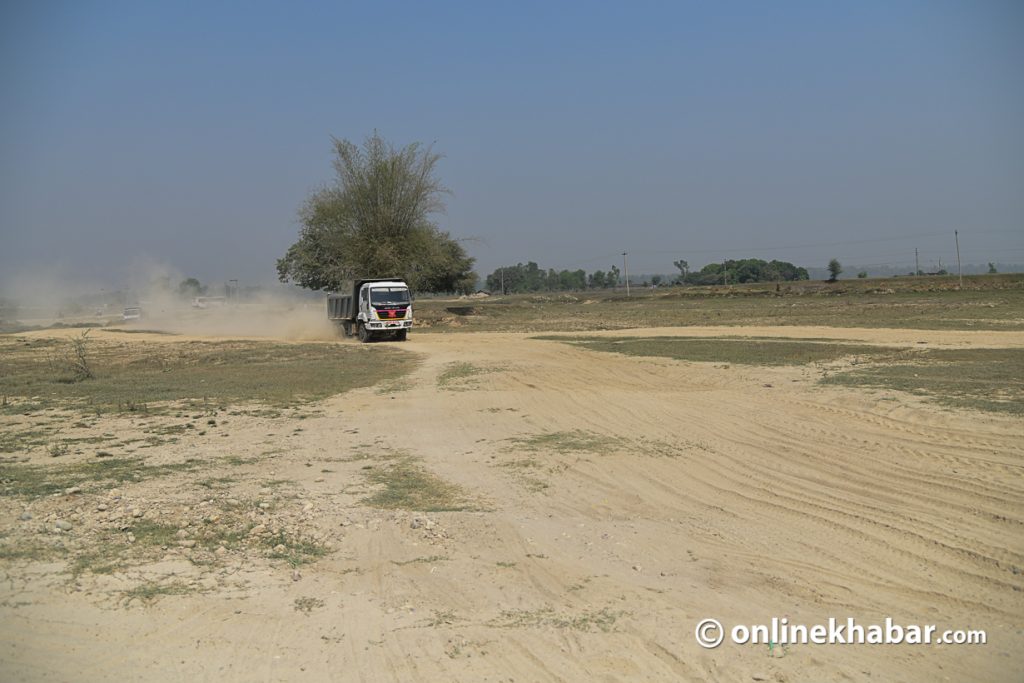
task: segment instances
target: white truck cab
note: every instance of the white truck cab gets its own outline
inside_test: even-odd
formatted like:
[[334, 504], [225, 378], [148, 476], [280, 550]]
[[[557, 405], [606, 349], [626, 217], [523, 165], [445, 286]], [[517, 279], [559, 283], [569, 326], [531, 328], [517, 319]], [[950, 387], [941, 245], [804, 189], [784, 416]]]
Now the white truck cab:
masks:
[[401, 279], [384, 278], [357, 280], [353, 281], [340, 292], [328, 296], [328, 317], [340, 323], [346, 336], [350, 336], [354, 333], [364, 342], [385, 335], [401, 341], [405, 340], [413, 323], [412, 301], [408, 285]]

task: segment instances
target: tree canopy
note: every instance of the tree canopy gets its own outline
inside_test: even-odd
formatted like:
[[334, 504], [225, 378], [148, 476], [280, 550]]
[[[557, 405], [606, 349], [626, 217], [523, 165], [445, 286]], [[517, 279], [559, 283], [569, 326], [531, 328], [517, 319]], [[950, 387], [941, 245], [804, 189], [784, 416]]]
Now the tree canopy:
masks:
[[459, 243], [430, 220], [430, 215], [444, 211], [443, 196], [449, 192], [436, 177], [436, 165], [442, 156], [416, 142], [398, 150], [376, 133], [360, 147], [347, 140], [334, 139], [336, 182], [312, 193], [300, 208], [299, 215], [302, 226], [298, 239], [277, 262], [278, 279], [316, 290], [337, 290], [345, 280], [363, 277], [403, 276], [413, 289], [441, 292], [469, 292], [474, 289], [477, 275], [472, 272], [473, 262]]
[[830, 276], [829, 281], [834, 283], [838, 278], [838, 277], [843, 271], [841, 264], [837, 259], [834, 258], [829, 261], [827, 268], [829, 272]]
[[740, 283], [807, 280], [810, 276], [805, 268], [796, 266], [789, 262], [774, 260], [767, 262], [761, 259], [749, 259], [727, 260], [723, 263], [709, 263], [698, 272], [687, 272], [688, 266], [685, 261], [676, 261], [674, 265], [682, 271], [681, 275], [677, 278], [677, 282], [696, 285], [713, 285], [727, 283], [733, 284]]

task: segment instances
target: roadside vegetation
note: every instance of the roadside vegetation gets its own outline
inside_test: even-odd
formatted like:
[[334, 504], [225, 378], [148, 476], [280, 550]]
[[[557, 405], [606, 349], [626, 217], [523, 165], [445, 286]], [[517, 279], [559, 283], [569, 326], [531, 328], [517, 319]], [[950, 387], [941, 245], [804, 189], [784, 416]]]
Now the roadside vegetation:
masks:
[[[81, 336], [65, 340], [0, 335], [0, 412], [17, 413], [48, 408], [71, 408], [86, 412], [153, 412], [181, 406], [215, 408], [233, 404], [257, 404], [278, 408], [291, 407], [354, 389], [397, 378], [412, 370], [415, 364], [414, 355], [385, 346], [365, 348], [341, 344], [289, 344], [247, 341], [158, 343], [89, 338]], [[54, 362], [54, 358], [66, 359], [70, 349], [71, 357], [87, 367], [89, 373], [69, 371], [67, 364]]]

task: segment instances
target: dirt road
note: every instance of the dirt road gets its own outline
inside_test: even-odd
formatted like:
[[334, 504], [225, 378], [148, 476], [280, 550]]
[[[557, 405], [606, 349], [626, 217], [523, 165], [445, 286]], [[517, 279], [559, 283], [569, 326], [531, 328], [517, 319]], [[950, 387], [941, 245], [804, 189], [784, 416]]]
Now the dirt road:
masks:
[[[132, 577], [116, 573], [69, 584], [53, 565], [20, 564], [5, 570], [0, 611], [0, 669], [5, 680], [674, 681], [1016, 681], [1024, 678], [1024, 434], [1020, 419], [944, 409], [902, 395], [817, 386], [815, 367], [759, 368], [615, 356], [509, 334], [420, 334], [404, 347], [423, 355], [423, 363], [402, 386], [362, 390], [328, 401], [296, 431], [268, 419], [237, 417], [221, 444], [182, 443], [172, 447], [199, 458], [269, 450], [280, 454], [247, 470], [246, 487], [271, 478], [293, 482], [304, 519], [331, 542], [333, 553], [295, 571], [283, 563], [255, 565], [238, 558], [209, 568], [188, 561], [188, 549], [171, 548], [160, 562], [140, 570], [150, 577], [186, 577], [202, 590], [124, 605], [110, 597]], [[693, 639], [696, 622], [711, 616], [726, 625], [765, 623], [775, 616], [811, 626], [834, 616], [873, 625], [888, 616], [898, 623], [987, 630], [988, 645], [896, 646], [733, 645], [703, 650]], [[364, 474], [376, 456], [406, 456], [460, 491], [468, 510], [429, 513], [375, 509], [364, 502], [375, 486]], [[831, 337], [892, 344], [1024, 346], [1020, 334], [811, 328], [760, 328], [748, 334]], [[153, 489], [154, 508], [169, 507], [172, 493]]]

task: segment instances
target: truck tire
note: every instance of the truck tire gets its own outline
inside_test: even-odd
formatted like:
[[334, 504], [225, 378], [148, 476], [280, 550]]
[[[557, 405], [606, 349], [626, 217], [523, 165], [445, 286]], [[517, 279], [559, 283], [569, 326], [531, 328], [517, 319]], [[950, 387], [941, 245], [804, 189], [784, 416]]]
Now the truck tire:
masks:
[[342, 330], [345, 337], [352, 337], [352, 330], [351, 323], [347, 321], [342, 322]]
[[397, 341], [402, 342], [406, 341], [408, 336], [408, 329], [402, 329], [397, 332], [395, 337]]
[[366, 328], [364, 323], [360, 322], [357, 325], [357, 332], [358, 338], [360, 342], [365, 343], [369, 342], [371, 338], [371, 334], [369, 332]]

